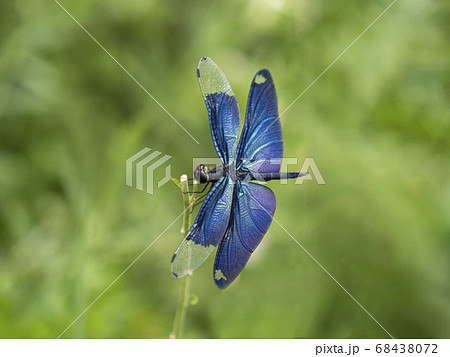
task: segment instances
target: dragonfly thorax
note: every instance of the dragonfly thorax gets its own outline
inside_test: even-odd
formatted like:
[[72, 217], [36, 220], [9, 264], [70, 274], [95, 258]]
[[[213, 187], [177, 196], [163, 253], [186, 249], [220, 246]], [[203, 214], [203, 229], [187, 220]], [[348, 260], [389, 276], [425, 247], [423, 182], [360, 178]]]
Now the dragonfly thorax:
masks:
[[237, 180], [237, 173], [236, 168], [234, 164], [229, 165], [231, 166], [224, 166], [224, 175], [228, 176], [233, 182]]
[[214, 168], [208, 171], [208, 169], [205, 165], [201, 164], [196, 167], [194, 171], [194, 182], [201, 183], [214, 182], [218, 181], [225, 176], [229, 177], [233, 181], [239, 180], [238, 174], [234, 165], [221, 165]]

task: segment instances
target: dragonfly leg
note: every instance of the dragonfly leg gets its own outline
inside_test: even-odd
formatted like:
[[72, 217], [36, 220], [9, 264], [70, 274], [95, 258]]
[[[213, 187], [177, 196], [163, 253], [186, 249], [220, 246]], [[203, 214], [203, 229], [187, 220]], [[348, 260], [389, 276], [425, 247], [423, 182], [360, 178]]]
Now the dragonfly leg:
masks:
[[208, 186], [211, 182], [207, 182], [204, 188], [200, 191], [189, 191], [183, 192], [183, 194], [187, 194], [190, 193], [188, 194], [197, 193], [203, 193]]
[[202, 201], [204, 201], [206, 197], [209, 192], [205, 194], [200, 197], [199, 197], [195, 200], [195, 204], [194, 202], [193, 208], [197, 206], [202, 203], [204, 202]]
[[212, 185], [210, 189], [209, 191], [208, 189], [208, 192], [201, 196], [197, 198], [196, 198], [195, 202], [193, 206], [193, 208], [202, 203], [203, 203], [203, 202], [210, 191], [214, 185], [214, 183], [212, 183]]

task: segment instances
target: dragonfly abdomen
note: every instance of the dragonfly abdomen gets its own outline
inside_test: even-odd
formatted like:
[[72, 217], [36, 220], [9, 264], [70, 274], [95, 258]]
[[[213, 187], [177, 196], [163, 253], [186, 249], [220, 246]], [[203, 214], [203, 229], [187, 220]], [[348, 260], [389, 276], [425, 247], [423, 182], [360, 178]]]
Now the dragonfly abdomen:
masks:
[[303, 176], [307, 175], [309, 173], [299, 172], [277, 172], [271, 173], [249, 172], [242, 172], [238, 174], [238, 179], [242, 181], [261, 181], [263, 182], [273, 180], [279, 180], [294, 179]]

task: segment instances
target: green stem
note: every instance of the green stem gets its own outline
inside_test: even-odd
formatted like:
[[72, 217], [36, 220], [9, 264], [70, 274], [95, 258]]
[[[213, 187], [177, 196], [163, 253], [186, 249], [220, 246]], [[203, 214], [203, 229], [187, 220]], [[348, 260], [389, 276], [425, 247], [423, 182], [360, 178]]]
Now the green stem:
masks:
[[[173, 329], [170, 335], [170, 338], [182, 338], [183, 329], [188, 307], [189, 307], [189, 297], [190, 275], [186, 275], [182, 280], [182, 283], [178, 305], [174, 322]], [[186, 175], [182, 175], [180, 179], [182, 195], [183, 197], [184, 208], [183, 225], [181, 231], [183, 238], [188, 231], [190, 226], [192, 211], [192, 204], [194, 201], [194, 196], [188, 193], [189, 191], [189, 186]], [[197, 185], [194, 185], [194, 193]]]
[[182, 279], [182, 283], [181, 290], [176, 315], [175, 317], [173, 329], [170, 335], [170, 338], [182, 338], [183, 329], [188, 307], [189, 307], [189, 295], [190, 277], [191, 276], [187, 275]]

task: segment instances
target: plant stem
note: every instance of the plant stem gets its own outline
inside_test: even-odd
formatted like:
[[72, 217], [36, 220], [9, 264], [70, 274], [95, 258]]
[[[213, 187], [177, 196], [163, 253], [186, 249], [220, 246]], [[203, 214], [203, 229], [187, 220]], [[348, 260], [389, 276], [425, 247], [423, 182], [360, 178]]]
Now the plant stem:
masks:
[[173, 329], [170, 335], [170, 338], [182, 338], [184, 323], [189, 305], [189, 293], [190, 279], [190, 275], [186, 275], [182, 280], [182, 284], [181, 289], [176, 315], [175, 317]]
[[[186, 275], [182, 280], [182, 283], [178, 305], [174, 322], [173, 329], [170, 335], [170, 338], [181, 338], [183, 331], [184, 323], [189, 305], [189, 297], [190, 275]], [[192, 210], [192, 204], [194, 200], [194, 195], [189, 194], [189, 186], [186, 175], [182, 175], [180, 179], [182, 195], [183, 197], [184, 208], [183, 225], [181, 229], [181, 233], [185, 236], [189, 229], [191, 220]], [[194, 184], [194, 193], [197, 186]]]

